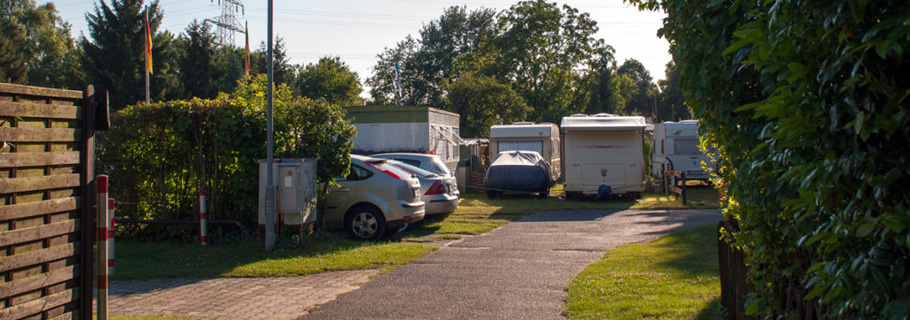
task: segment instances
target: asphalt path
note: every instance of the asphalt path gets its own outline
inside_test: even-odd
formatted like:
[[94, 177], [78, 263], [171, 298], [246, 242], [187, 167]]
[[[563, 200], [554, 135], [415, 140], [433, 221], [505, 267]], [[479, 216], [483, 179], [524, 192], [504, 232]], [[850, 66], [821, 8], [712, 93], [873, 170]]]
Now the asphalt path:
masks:
[[718, 222], [722, 218], [718, 210], [639, 210], [599, 211], [552, 211], [535, 213], [484, 234], [449, 244], [438, 251], [376, 278], [301, 317], [307, 319], [563, 319], [567, 286], [572, 278], [588, 265], [602, 258], [605, 252], [617, 246], [648, 241], [666, 233]]

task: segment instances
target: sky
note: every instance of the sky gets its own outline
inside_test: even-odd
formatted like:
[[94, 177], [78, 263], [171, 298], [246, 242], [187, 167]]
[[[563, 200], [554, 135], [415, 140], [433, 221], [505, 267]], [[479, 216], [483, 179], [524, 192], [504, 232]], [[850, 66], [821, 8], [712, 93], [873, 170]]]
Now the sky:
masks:
[[[466, 6], [469, 11], [480, 8], [491, 8], [503, 12], [519, 0], [353, 0], [291, 1], [273, 1], [273, 35], [283, 38], [292, 64], [311, 64], [326, 56], [337, 56], [357, 73], [362, 82], [371, 75], [379, 53], [394, 46], [409, 35], [418, 39], [421, 26], [440, 17], [446, 8], [453, 6]], [[596, 36], [615, 48], [615, 55], [618, 65], [630, 57], [640, 61], [648, 70], [655, 81], [665, 78], [665, 65], [671, 60], [668, 42], [656, 35], [666, 15], [661, 12], [641, 12], [620, 0], [556, 0], [560, 5], [567, 4], [590, 15], [600, 28]], [[164, 12], [162, 27], [176, 34], [182, 34], [188, 24], [194, 20], [203, 21], [207, 18], [215, 18], [221, 14], [220, 0], [158, 0]], [[235, 15], [240, 22], [248, 22], [251, 50], [255, 50], [267, 39], [268, 1], [232, 0], [243, 3], [243, 9]], [[60, 16], [72, 26], [72, 32], [75, 39], [87, 34], [86, 14], [93, 11], [100, 0], [37, 0], [38, 5], [53, 1]], [[244, 38], [243, 34], [235, 34], [236, 45], [242, 47]]]

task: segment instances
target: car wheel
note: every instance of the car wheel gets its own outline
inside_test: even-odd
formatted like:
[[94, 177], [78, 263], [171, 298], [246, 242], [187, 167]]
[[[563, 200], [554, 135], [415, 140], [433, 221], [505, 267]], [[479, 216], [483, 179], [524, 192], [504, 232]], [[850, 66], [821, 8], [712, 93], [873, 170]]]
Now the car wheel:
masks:
[[356, 239], [363, 240], [375, 240], [381, 238], [385, 232], [385, 220], [382, 214], [377, 208], [370, 206], [359, 206], [350, 210], [345, 219], [345, 228], [349, 235]]

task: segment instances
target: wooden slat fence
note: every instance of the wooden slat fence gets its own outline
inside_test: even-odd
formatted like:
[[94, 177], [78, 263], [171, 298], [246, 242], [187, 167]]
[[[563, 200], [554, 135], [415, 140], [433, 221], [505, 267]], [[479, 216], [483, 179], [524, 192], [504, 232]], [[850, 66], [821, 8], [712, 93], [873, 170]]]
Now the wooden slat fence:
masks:
[[96, 110], [106, 110], [106, 99], [97, 99], [91, 86], [84, 91], [62, 90], [0, 83], [0, 189], [0, 319], [92, 319], [92, 247], [95, 237], [93, 200], [94, 196], [94, 147], [93, 138], [96, 127]]

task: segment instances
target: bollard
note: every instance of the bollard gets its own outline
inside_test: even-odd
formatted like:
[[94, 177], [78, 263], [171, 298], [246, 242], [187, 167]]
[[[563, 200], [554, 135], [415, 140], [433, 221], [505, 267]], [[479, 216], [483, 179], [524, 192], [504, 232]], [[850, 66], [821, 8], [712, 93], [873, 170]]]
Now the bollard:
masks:
[[113, 276], [115, 272], [115, 221], [114, 223], [115, 215], [115, 199], [110, 198], [108, 202], [108, 209], [110, 213], [109, 225], [108, 234], [109, 254], [108, 265], [108, 275]]
[[96, 194], [97, 198], [96, 206], [98, 213], [96, 220], [97, 236], [96, 242], [97, 248], [97, 320], [107, 320], [108, 288], [108, 268], [106, 267], [108, 262], [108, 226], [110, 218], [108, 203], [108, 176], [104, 175], [98, 175], [95, 180], [97, 189]]
[[200, 239], [203, 246], [205, 246], [208, 244], [207, 229], [207, 217], [206, 196], [206, 192], [204, 187], [201, 188], [199, 193], [200, 209], [199, 217], [200, 221], [200, 231], [201, 235]]

